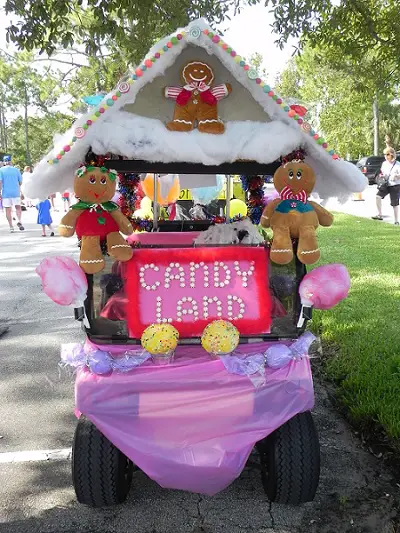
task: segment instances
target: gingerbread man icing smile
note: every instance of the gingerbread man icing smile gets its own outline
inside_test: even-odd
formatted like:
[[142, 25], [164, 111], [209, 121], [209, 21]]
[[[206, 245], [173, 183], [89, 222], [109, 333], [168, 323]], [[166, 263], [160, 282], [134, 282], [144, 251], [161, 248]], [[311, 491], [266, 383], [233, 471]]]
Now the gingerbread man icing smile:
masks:
[[228, 84], [222, 84], [211, 87], [214, 77], [214, 73], [210, 66], [202, 62], [189, 62], [183, 69], [181, 75], [182, 79], [185, 84], [183, 87], [169, 87], [165, 88], [165, 96], [176, 101], [174, 116], [173, 120], [165, 126], [171, 131], [187, 132], [194, 129], [196, 121], [198, 130], [204, 133], [219, 134], [224, 133], [225, 127], [223, 123], [218, 117], [218, 101], [229, 95], [232, 87]]

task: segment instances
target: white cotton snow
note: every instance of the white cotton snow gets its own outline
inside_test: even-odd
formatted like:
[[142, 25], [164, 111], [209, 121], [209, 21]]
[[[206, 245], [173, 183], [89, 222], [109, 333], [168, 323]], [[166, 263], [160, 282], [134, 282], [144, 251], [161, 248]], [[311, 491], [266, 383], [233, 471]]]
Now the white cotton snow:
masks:
[[[304, 148], [308, 154], [307, 161], [315, 171], [317, 179], [315, 190], [324, 200], [333, 197], [344, 199], [354, 192], [360, 192], [366, 188], [367, 180], [355, 166], [347, 162], [335, 160], [291, 119], [284, 110], [271, 99], [223, 49], [202, 33], [198, 39], [193, 37], [190, 31], [196, 25], [202, 30], [210, 26], [202, 19], [193, 21], [185, 30], [187, 36], [168, 51], [133, 84], [129, 92], [122, 95], [106, 113], [102, 114], [87, 131], [84, 137], [78, 140], [57, 164], [50, 165], [47, 161], [54, 158], [73, 137], [76, 127], [83, 125], [93, 112], [81, 117], [67, 133], [56, 141], [54, 149], [43, 158], [23, 185], [24, 193], [29, 197], [46, 198], [50, 193], [63, 191], [72, 188], [74, 173], [84, 159], [90, 146], [95, 153], [102, 154], [109, 152], [131, 159], [142, 159], [154, 162], [189, 162], [216, 165], [241, 159], [265, 163], [272, 162], [300, 147]], [[265, 110], [273, 122], [226, 122], [226, 132], [222, 135], [201, 134], [196, 130], [189, 133], [169, 132], [161, 121], [143, 117], [122, 111], [124, 105], [134, 102], [138, 93], [157, 76], [161, 76], [176, 60], [188, 43], [202, 47], [210, 54], [216, 56], [238, 81]], [[171, 39], [170, 35], [155, 45], [149, 53], [149, 58]], [[106, 94], [105, 100], [111, 96]]]

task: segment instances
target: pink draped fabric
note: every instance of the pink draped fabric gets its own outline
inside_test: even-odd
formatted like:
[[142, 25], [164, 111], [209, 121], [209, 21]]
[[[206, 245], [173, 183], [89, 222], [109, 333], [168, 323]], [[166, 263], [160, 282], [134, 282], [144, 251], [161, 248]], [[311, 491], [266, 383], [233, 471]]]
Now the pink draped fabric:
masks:
[[[93, 375], [87, 370], [78, 371], [76, 383], [76, 411], [87, 416], [105, 436], [151, 478], [163, 487], [213, 495], [225, 488], [240, 475], [255, 444], [300, 412], [311, 409], [314, 403], [312, 378], [308, 358], [293, 362], [278, 370], [266, 369], [265, 375], [241, 376], [229, 373], [220, 360], [211, 360], [200, 346], [178, 346], [173, 365], [157, 366], [149, 362], [131, 372], [104, 377]], [[238, 351], [243, 354], [263, 352], [274, 343], [267, 343], [239, 345]], [[130, 346], [98, 345], [97, 348], [116, 354], [122, 353]]]

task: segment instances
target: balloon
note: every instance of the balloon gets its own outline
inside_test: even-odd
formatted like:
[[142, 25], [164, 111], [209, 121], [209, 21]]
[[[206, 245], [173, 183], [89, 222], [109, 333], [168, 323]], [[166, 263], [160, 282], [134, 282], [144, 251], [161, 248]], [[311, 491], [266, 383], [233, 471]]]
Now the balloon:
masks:
[[[245, 203], [241, 200], [237, 199], [234, 199], [230, 201], [230, 211], [229, 215], [231, 219], [237, 216], [246, 217], [247, 215], [247, 207]], [[225, 209], [225, 215], [226, 213], [226, 207]]]
[[82, 306], [85, 299], [88, 287], [86, 276], [78, 264], [72, 259], [68, 257], [57, 256], [43, 259], [36, 269], [36, 273], [41, 277], [42, 283], [42, 288], [46, 295], [59, 305], [68, 306]]
[[223, 189], [225, 180], [225, 175], [216, 175], [216, 179], [217, 183], [216, 186], [208, 187], [192, 188], [191, 190], [192, 198], [194, 202], [202, 205], [207, 205], [217, 198]]
[[218, 355], [229, 354], [235, 350], [239, 343], [239, 333], [236, 327], [228, 321], [220, 320], [216, 320], [207, 325], [202, 334], [201, 341], [202, 346], [208, 353]]
[[151, 212], [152, 208], [152, 199], [148, 198], [150, 197], [145, 196], [141, 201], [140, 204], [140, 208], [144, 210], [145, 211]]
[[264, 200], [263, 201], [264, 205], [268, 205], [271, 201], [280, 197], [280, 195], [274, 188], [274, 190], [269, 192], [264, 196]]
[[299, 291], [302, 305], [311, 307], [312, 306], [317, 309], [329, 309], [335, 306], [342, 300], [347, 297], [350, 286], [350, 277], [346, 267], [341, 264], [329, 264], [318, 267], [306, 274], [299, 286]]
[[178, 344], [179, 332], [170, 324], [152, 324], [145, 329], [142, 335], [141, 340], [142, 347], [151, 354], [166, 354], [174, 350]]
[[153, 213], [150, 209], [150, 211], [141, 208], [141, 209], [136, 210], [133, 214], [134, 217], [143, 219], [146, 218], [152, 219], [153, 217]]
[[[157, 203], [164, 206], [175, 202], [179, 199], [180, 190], [179, 175], [167, 175], [158, 178], [157, 183]], [[147, 174], [145, 179], [140, 182], [144, 193], [149, 199], [153, 200], [154, 196], [154, 174]], [[159, 182], [163, 181], [163, 183]]]

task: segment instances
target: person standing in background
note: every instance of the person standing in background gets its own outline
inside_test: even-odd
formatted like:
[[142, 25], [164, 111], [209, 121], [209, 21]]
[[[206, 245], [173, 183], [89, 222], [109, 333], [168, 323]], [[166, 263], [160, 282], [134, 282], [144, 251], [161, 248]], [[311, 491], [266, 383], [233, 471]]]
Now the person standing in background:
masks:
[[65, 212], [69, 211], [70, 207], [70, 193], [67, 191], [66, 191], [62, 193], [62, 198], [64, 206], [64, 212]]
[[46, 225], [51, 230], [50, 236], [54, 236], [54, 232], [52, 226], [51, 227], [52, 222], [52, 218], [50, 213], [51, 205], [49, 198], [45, 200], [40, 202], [36, 206], [37, 211], [38, 209], [38, 214], [37, 223], [42, 226], [42, 236], [46, 238]]
[[[25, 166], [24, 169], [22, 176], [23, 183], [27, 177], [29, 177], [32, 171], [30, 166]], [[25, 198], [26, 202], [26, 207], [33, 207], [32, 200], [27, 198]]]
[[21, 191], [22, 177], [20, 171], [16, 168], [12, 166], [11, 156], [7, 155], [3, 157], [3, 162], [6, 164], [0, 170], [0, 195], [10, 229], [10, 232], [14, 232], [12, 216], [12, 207], [14, 207], [18, 221], [17, 225], [21, 232], [24, 230], [21, 220], [22, 213], [21, 206]]

